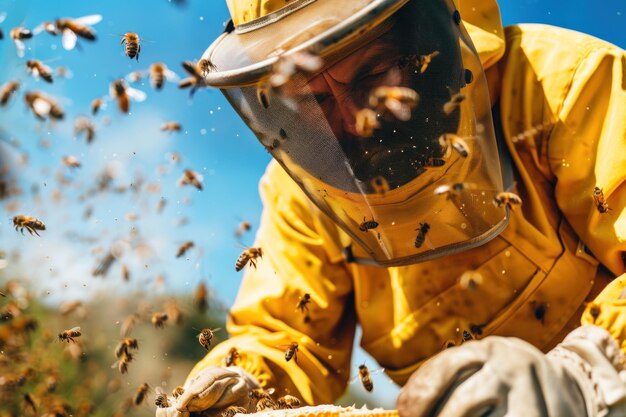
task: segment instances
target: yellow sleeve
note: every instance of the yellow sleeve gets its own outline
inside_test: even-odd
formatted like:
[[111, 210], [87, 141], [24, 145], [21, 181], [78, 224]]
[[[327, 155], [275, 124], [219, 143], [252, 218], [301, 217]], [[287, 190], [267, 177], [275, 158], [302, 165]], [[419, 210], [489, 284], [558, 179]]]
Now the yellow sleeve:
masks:
[[[583, 57], [575, 68], [549, 139], [548, 154], [550, 168], [556, 179], [555, 194], [557, 204], [582, 241], [598, 260], [616, 276], [625, 272], [626, 230], [626, 53], [619, 48], [589, 36], [583, 50]], [[601, 214], [593, 198], [594, 187], [601, 188], [610, 211]]]
[[[248, 266], [234, 305], [230, 311], [226, 329], [232, 337], [216, 346], [194, 367], [189, 378], [208, 366], [224, 366], [225, 357], [231, 347], [236, 347], [242, 357], [236, 364], [254, 375], [265, 388], [274, 387], [279, 394], [289, 393], [299, 396], [309, 404], [330, 403], [344, 392], [350, 372], [350, 362], [356, 319], [353, 304], [353, 290], [351, 277], [340, 252], [325, 235], [330, 219], [311, 213], [314, 209], [309, 205], [305, 195], [276, 163], [272, 161], [259, 186], [264, 208], [255, 246], [263, 248], [263, 258], [257, 262], [257, 269]], [[308, 292], [313, 301], [308, 305], [311, 321], [305, 324], [304, 313], [295, 310], [299, 297]], [[285, 350], [291, 342], [298, 342], [297, 360], [285, 361]]]

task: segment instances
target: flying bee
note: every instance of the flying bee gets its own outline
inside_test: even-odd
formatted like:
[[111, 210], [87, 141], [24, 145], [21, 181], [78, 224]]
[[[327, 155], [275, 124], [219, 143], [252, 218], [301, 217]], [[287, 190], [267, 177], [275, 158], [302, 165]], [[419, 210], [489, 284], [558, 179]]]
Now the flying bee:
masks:
[[378, 117], [377, 112], [373, 110], [368, 108], [365, 108], [358, 110], [355, 116], [355, 129], [358, 135], [364, 138], [368, 138], [372, 136], [374, 132], [374, 130], [380, 127], [380, 123], [378, 121]]
[[276, 404], [271, 397], [275, 390], [272, 388], [265, 390], [262, 388], [257, 388], [259, 389], [254, 389], [249, 392], [249, 397], [254, 400], [256, 400], [256, 411], [259, 412], [265, 410], [272, 410], [277, 408]]
[[285, 351], [285, 360], [288, 362], [293, 358], [296, 363], [297, 363], [297, 353], [299, 348], [299, 344], [296, 342], [292, 342], [288, 345], [284, 345], [282, 346], [287, 346], [287, 349]]
[[468, 270], [463, 273], [459, 279], [459, 284], [461, 287], [470, 291], [474, 291], [483, 283], [483, 279], [482, 275], [478, 271], [472, 270]]
[[161, 131], [172, 132], [180, 132], [182, 128], [182, 126], [180, 123], [172, 121], [173, 122], [168, 122], [161, 125], [160, 129]]
[[26, 412], [30, 412], [34, 415], [36, 413], [37, 409], [35, 402], [32, 396], [28, 393], [24, 393], [23, 395], [24, 405], [24, 411]]
[[54, 36], [62, 34], [62, 45], [65, 50], [72, 50], [76, 45], [78, 37], [90, 41], [96, 41], [96, 31], [90, 26], [99, 23], [102, 19], [101, 15], [96, 14], [75, 18], [59, 18], [54, 23], [50, 22], [43, 22], [34, 32], [39, 33], [42, 29]]
[[396, 86], [381, 86], [374, 89], [370, 94], [369, 99], [369, 105], [381, 114], [387, 111], [393, 115], [397, 120], [404, 121], [408, 121], [411, 117], [411, 110], [417, 106], [419, 100], [419, 96], [417, 92], [409, 88]]
[[198, 71], [202, 74], [203, 77], [205, 77], [212, 71], [216, 71], [217, 67], [213, 62], [208, 59], [204, 58], [203, 58], [198, 61], [197, 66]]
[[447, 115], [449, 115], [453, 113], [460, 105], [465, 99], [466, 98], [464, 94], [459, 93], [455, 93], [448, 102], [444, 103], [443, 108], [443, 112]]
[[305, 293], [304, 295], [299, 297], [299, 300], [296, 305], [296, 311], [300, 311], [304, 313], [308, 312], [308, 306], [311, 302], [311, 296], [309, 293]]
[[432, 53], [423, 55], [414, 54], [410, 54], [403, 57], [398, 61], [398, 67], [403, 68], [410, 64], [414, 65], [418, 69], [420, 74], [424, 73], [432, 61], [432, 59], [439, 55], [441, 53], [438, 51], [433, 51]]
[[9, 81], [3, 85], [0, 91], [0, 106], [5, 106], [8, 102], [13, 94], [18, 90], [20, 86], [20, 82], [16, 80], [12, 81]]
[[219, 417], [234, 417], [236, 413], [237, 414], [247, 414], [247, 409], [243, 407], [235, 406], [230, 406], [225, 409], [219, 414]]
[[281, 87], [287, 83], [296, 73], [310, 73], [319, 70], [323, 64], [322, 58], [307, 51], [300, 51], [286, 55], [281, 55], [278, 60], [274, 63], [269, 81], [272, 87]]
[[73, 77], [73, 72], [66, 67], [62, 66], [58, 66], [55, 70], [55, 75], [60, 78], [69, 79]]
[[192, 241], [187, 241], [180, 246], [176, 254], [176, 258], [179, 258], [183, 256], [188, 250], [194, 246], [194, 242]]
[[445, 195], [449, 199], [453, 197], [458, 197], [464, 191], [469, 190], [474, 188], [474, 184], [468, 183], [455, 183], [451, 184], [446, 184], [436, 187], [434, 191], [435, 195]]
[[376, 176], [370, 180], [370, 185], [372, 189], [374, 192], [379, 194], [384, 195], [390, 190], [390, 187], [388, 182], [385, 177], [380, 176]]
[[169, 70], [165, 64], [160, 62], [157, 62], [150, 65], [148, 73], [149, 73], [150, 82], [152, 87], [157, 90], [161, 90], [164, 85], [165, 81], [176, 81], [179, 77], [173, 71]]
[[445, 160], [441, 158], [431, 157], [429, 157], [425, 165], [427, 167], [441, 167], [445, 165]]
[[420, 248], [423, 244], [426, 238], [426, 234], [427, 234], [431, 226], [427, 223], [419, 223], [419, 225], [418, 229], [414, 229], [419, 232], [418, 233], [415, 240], [414, 244], [416, 248]]
[[603, 214], [608, 212], [612, 208], [609, 208], [608, 204], [605, 200], [604, 194], [602, 189], [596, 186], [593, 191], [593, 196], [596, 207], [599, 213]]
[[258, 258], [262, 259], [263, 252], [261, 247], [256, 248], [252, 247], [245, 250], [241, 253], [236, 262], [235, 267], [236, 272], [241, 271], [248, 263], [256, 269], [256, 263]]
[[11, 39], [13, 40], [15, 44], [18, 57], [22, 58], [24, 55], [25, 46], [23, 42], [24, 40], [29, 39], [33, 37], [33, 32], [32, 32], [26, 28], [22, 27], [15, 27], [11, 29], [9, 34]]
[[364, 217], [362, 222], [359, 227], [360, 231], [366, 232], [369, 230], [374, 229], [378, 227], [379, 223], [372, 219], [373, 220], [366, 220], [366, 217]]
[[102, 99], [101, 98], [97, 98], [93, 100], [92, 101], [90, 105], [92, 115], [96, 115], [100, 109], [104, 107], [103, 104], [104, 104]]
[[64, 330], [64, 331], [58, 334], [58, 340], [60, 341], [75, 342], [74, 338], [77, 338], [81, 336], [80, 327], [75, 327], [68, 330]]
[[77, 168], [81, 167], [81, 163], [80, 162], [75, 156], [68, 155], [63, 157], [62, 161], [64, 165], [70, 168]]
[[144, 75], [142, 71], [136, 70], [138, 71], [133, 71], [129, 73], [126, 77], [127, 80], [131, 83], [137, 83], [141, 81]]
[[142, 40], [137, 33], [131, 32], [126, 32], [123, 36], [121, 43], [124, 47], [125, 55], [131, 59], [135, 58], [138, 61], [139, 54], [141, 50], [140, 40]]
[[231, 348], [230, 348], [225, 358], [225, 364], [227, 367], [230, 366], [234, 366], [239, 359], [240, 359], [240, 355], [237, 349], [238, 348], [233, 347]]
[[270, 103], [270, 99], [271, 85], [266, 81], [261, 81], [257, 84], [256, 89], [257, 99], [259, 103], [265, 108], [269, 108]]
[[138, 343], [137, 339], [131, 338], [122, 338], [115, 348], [115, 354], [116, 358], [120, 358], [124, 355], [129, 355], [129, 350], [133, 349], [134, 350], [138, 350]]
[[156, 388], [155, 386], [155, 404], [157, 408], [166, 408], [170, 406], [167, 395], [158, 385]]
[[457, 135], [450, 133], [445, 133], [439, 137], [439, 143], [444, 153], [446, 153], [451, 147], [463, 157], [467, 157], [469, 154], [469, 148], [465, 140]]
[[244, 234], [250, 231], [252, 226], [250, 222], [246, 221], [241, 221], [238, 226], [234, 233], [237, 238], [241, 237]]
[[209, 348], [211, 344], [211, 340], [212, 340], [214, 336], [214, 333], [222, 329], [220, 328], [213, 329], [205, 328], [201, 330], [201, 331], [198, 335], [198, 340], [201, 346], [207, 350], [209, 350]]
[[31, 92], [26, 92], [24, 96], [25, 101], [35, 116], [40, 120], [45, 120], [46, 118], [60, 120], [64, 119], [64, 111], [55, 100], [38, 91], [33, 91]]
[[203, 182], [203, 176], [196, 172], [187, 168], [177, 182], [177, 186], [191, 185], [198, 189], [198, 190], [202, 191], [203, 189], [202, 180]]
[[286, 395], [282, 397], [280, 397], [277, 401], [277, 402], [278, 409], [290, 409], [297, 408], [301, 406], [301, 401], [296, 397], [290, 395]]
[[371, 375], [367, 366], [363, 363], [363, 364], [359, 365], [359, 373], [358, 375], [360, 379], [362, 384], [366, 391], [371, 392], [373, 391], [373, 382], [371, 378]]
[[155, 328], [162, 328], [165, 326], [165, 322], [168, 320], [168, 316], [166, 313], [160, 312], [154, 312], [151, 318], [151, 321]]
[[36, 232], [39, 230], [41, 231], [46, 230], [46, 226], [42, 221], [31, 216], [22, 215], [18, 215], [13, 217], [13, 224], [17, 232], [18, 228], [23, 235], [24, 228], [32, 235], [33, 233], [38, 236], [41, 236]]
[[95, 127], [89, 119], [85, 117], [80, 117], [75, 120], [74, 125], [74, 136], [78, 137], [80, 135], [84, 133], [87, 144], [89, 144], [94, 140], [95, 134]]
[[147, 96], [145, 92], [127, 86], [123, 79], [119, 79], [112, 82], [110, 86], [109, 92], [111, 97], [117, 101], [118, 107], [121, 112], [125, 114], [128, 113], [130, 106], [130, 100], [132, 99], [136, 101], [141, 102], [145, 100]]
[[151, 387], [146, 383], [142, 383], [138, 388], [133, 398], [133, 403], [136, 407], [137, 406], [141, 405], [144, 400], [146, 395]]
[[173, 397], [176, 398], [180, 397], [184, 392], [184, 388], [182, 386], [178, 386], [173, 389], [172, 394]]
[[196, 288], [194, 292], [193, 300], [195, 305], [199, 312], [204, 313], [208, 308], [208, 291], [206, 285], [201, 281]]
[[521, 198], [517, 195], [511, 192], [500, 192], [494, 199], [494, 203], [497, 207], [501, 207], [506, 206], [510, 209], [513, 209], [514, 206], [521, 206], [522, 202]]
[[191, 76], [186, 78], [179, 81], [179, 88], [182, 89], [191, 88], [190, 93], [191, 98], [197, 89], [203, 87], [207, 87], [203, 74], [198, 70], [198, 65], [190, 61], [185, 61], [182, 63], [183, 69]]
[[53, 83], [52, 72], [51, 68], [47, 66], [38, 60], [32, 59], [26, 61], [26, 68], [33, 76], [36, 80], [39, 76], [40, 77], [49, 83]]

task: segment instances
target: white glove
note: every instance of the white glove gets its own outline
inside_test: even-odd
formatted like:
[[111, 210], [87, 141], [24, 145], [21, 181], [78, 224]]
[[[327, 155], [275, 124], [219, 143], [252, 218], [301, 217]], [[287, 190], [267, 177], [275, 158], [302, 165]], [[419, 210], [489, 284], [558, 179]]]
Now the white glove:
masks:
[[626, 373], [623, 369], [624, 357], [617, 344], [607, 331], [595, 326], [584, 326], [573, 331], [553, 350], [546, 355], [528, 343], [516, 338], [491, 336], [481, 340], [467, 342], [458, 347], [447, 349], [429, 360], [413, 374], [402, 389], [398, 398], [397, 408], [401, 417], [441, 416], [466, 416], [583, 417], [626, 416]]
[[232, 366], [227, 368], [219, 367], [210, 367], [201, 371], [192, 379], [187, 381], [184, 386], [184, 393], [176, 399], [169, 399], [171, 406], [166, 408], [157, 408], [156, 417], [189, 417], [189, 412], [203, 412], [203, 415], [216, 415], [229, 406], [239, 406], [245, 408], [250, 412], [256, 412], [256, 401], [249, 396], [250, 391], [261, 387], [254, 377], [239, 367]]

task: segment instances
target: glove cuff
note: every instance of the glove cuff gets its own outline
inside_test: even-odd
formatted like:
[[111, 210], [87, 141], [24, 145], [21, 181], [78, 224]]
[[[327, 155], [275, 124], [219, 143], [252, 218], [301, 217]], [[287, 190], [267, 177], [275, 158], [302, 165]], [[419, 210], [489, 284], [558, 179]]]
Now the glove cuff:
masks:
[[565, 362], [569, 365], [565, 367], [576, 380], [586, 400], [588, 416], [595, 416], [602, 417], [611, 414], [614, 408], [626, 409], [626, 373], [624, 366], [625, 361], [624, 356], [617, 343], [607, 331], [597, 326], [588, 325], [580, 327], [571, 332], [558, 346], [548, 353], [549, 357]]

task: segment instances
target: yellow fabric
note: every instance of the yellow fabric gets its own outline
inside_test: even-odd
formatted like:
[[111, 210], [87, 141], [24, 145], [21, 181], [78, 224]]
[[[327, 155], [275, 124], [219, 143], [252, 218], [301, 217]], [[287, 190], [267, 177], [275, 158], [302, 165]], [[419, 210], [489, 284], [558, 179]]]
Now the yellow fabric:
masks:
[[[624, 51], [587, 35], [542, 25], [519, 25], [505, 30], [506, 52], [494, 50], [498, 36], [471, 34], [483, 60], [498, 60], [487, 72], [494, 101], [498, 99], [499, 121], [514, 164], [516, 190], [524, 202], [502, 234], [484, 246], [440, 259], [404, 267], [382, 268], [345, 263], [341, 254], [341, 244], [346, 238], [333, 223], [313, 206], [277, 163], [271, 163], [259, 187], [265, 207], [255, 246], [262, 246], [265, 255], [256, 268], [247, 270], [227, 326], [232, 338], [216, 346], [192, 371], [191, 377], [206, 366], [223, 365], [228, 350], [234, 346], [244, 355], [237, 364], [257, 377], [264, 386], [298, 395], [309, 403], [330, 403], [344, 391], [350, 371], [351, 348], [357, 321], [363, 328], [361, 344], [384, 368], [389, 376], [402, 385], [423, 360], [439, 352], [449, 341], [460, 343], [464, 330], [479, 338], [490, 334], [519, 337], [546, 351], [577, 325], [586, 304], [583, 322], [604, 326], [626, 348], [626, 302], [620, 298], [626, 285], [626, 274], [607, 286], [607, 278], [623, 274], [626, 237], [626, 59]], [[299, 295], [311, 293], [310, 323], [305, 325], [302, 313], [294, 311]], [[611, 210], [603, 215], [597, 211], [591, 194], [595, 186], [602, 188]], [[483, 279], [473, 288], [458, 280], [466, 270], [477, 270]], [[299, 342], [298, 362], [284, 360], [285, 344]], [[469, 7], [492, 2], [463, 2], [461, 7]], [[499, 27], [489, 19], [482, 22], [484, 28]], [[484, 50], [477, 40], [491, 39]], [[607, 287], [594, 302], [593, 297], [603, 288]]]

